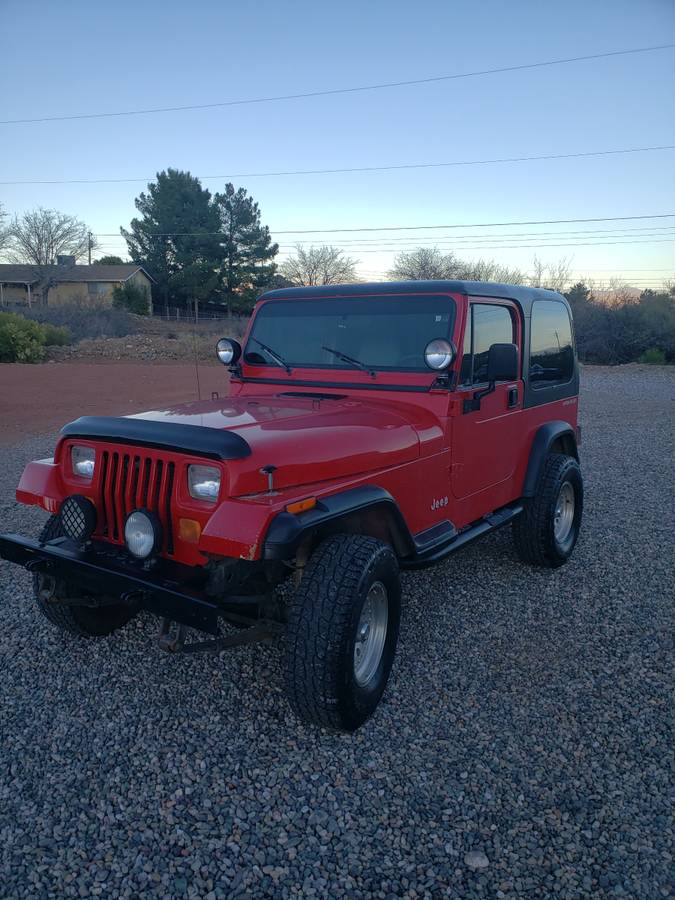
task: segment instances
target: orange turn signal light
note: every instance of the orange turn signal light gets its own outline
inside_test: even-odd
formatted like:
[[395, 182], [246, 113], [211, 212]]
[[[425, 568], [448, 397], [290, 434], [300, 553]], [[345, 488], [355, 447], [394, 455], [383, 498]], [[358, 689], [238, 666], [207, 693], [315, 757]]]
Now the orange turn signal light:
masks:
[[198, 543], [201, 535], [201, 526], [199, 522], [195, 520], [184, 518], [179, 518], [179, 539], [188, 543]]
[[286, 511], [293, 514], [298, 514], [314, 508], [317, 503], [316, 497], [311, 497], [303, 500], [294, 502], [286, 506]]

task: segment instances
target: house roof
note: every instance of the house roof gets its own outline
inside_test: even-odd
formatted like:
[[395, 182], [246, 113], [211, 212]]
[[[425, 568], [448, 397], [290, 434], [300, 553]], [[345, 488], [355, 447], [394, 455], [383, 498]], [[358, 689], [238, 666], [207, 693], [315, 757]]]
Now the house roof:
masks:
[[103, 264], [67, 266], [63, 265], [39, 266], [23, 264], [19, 265], [9, 264], [0, 264], [0, 283], [15, 283], [34, 284], [48, 277], [52, 278], [58, 283], [93, 282], [124, 282], [140, 269], [151, 281], [155, 281], [143, 267], [135, 264], [107, 265]]

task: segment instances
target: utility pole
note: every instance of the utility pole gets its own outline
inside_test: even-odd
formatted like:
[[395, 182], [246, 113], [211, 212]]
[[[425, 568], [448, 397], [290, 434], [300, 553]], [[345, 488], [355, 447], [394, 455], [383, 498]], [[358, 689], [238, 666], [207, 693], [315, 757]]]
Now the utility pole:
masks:
[[92, 257], [91, 259], [92, 251], [92, 233], [90, 230], [88, 233], [88, 264], [91, 265], [92, 263]]

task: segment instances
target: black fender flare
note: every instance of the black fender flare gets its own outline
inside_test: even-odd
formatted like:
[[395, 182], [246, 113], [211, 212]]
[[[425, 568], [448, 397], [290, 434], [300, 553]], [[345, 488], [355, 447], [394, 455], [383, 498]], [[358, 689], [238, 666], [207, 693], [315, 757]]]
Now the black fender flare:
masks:
[[522, 493], [522, 497], [531, 497], [535, 495], [543, 466], [552, 446], [556, 440], [563, 439], [570, 453], [575, 459], [579, 460], [576, 435], [574, 429], [567, 421], [551, 421], [540, 426], [535, 435], [531, 448]]
[[267, 531], [262, 550], [262, 559], [267, 560], [287, 560], [293, 557], [303, 540], [312, 533], [326, 526], [331, 526], [351, 515], [378, 508], [387, 516], [396, 543], [405, 550], [404, 555], [414, 552], [415, 543], [400, 508], [390, 493], [377, 485], [365, 485], [320, 498], [314, 508], [298, 514], [280, 512], [274, 517]]

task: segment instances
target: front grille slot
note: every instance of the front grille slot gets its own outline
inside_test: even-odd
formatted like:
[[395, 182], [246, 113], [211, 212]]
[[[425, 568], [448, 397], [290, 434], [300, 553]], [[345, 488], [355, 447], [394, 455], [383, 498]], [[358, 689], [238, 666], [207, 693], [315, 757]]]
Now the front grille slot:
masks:
[[124, 543], [124, 522], [133, 509], [144, 508], [156, 514], [162, 525], [164, 551], [173, 555], [174, 549], [172, 518], [172, 497], [175, 469], [175, 463], [141, 453], [123, 452], [104, 450], [101, 455], [99, 510], [99, 533], [112, 542], [120, 544]]

